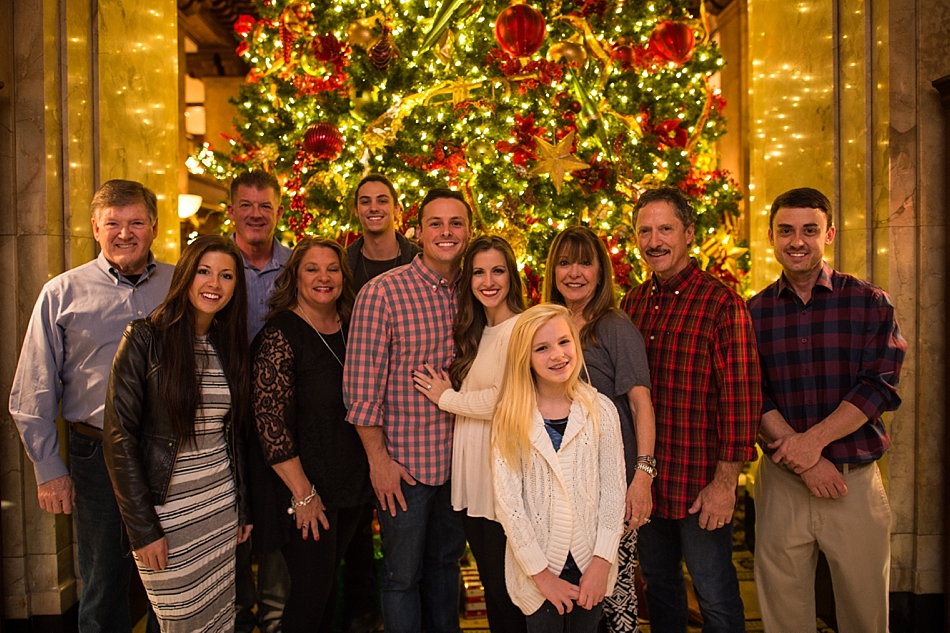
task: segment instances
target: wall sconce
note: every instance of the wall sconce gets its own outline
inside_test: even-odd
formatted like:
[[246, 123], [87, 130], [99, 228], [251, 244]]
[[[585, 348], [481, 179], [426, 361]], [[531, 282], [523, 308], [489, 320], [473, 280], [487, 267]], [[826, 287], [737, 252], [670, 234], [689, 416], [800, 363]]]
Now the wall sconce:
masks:
[[178, 199], [178, 214], [180, 219], [186, 219], [196, 214], [200, 207], [202, 202], [202, 196], [193, 194], [179, 194]]
[[206, 111], [203, 105], [187, 106], [184, 112], [185, 120], [185, 128], [187, 133], [196, 136], [203, 136], [206, 132]]

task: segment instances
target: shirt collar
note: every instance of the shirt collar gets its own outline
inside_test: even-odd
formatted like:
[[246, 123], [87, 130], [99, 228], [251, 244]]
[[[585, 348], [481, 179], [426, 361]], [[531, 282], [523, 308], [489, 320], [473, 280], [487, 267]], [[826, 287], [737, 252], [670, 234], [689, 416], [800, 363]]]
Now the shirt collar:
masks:
[[[124, 281], [130, 284], [132, 283], [116, 269], [106, 258], [101, 250], [96, 260], [96, 265], [113, 279], [117, 285]], [[156, 261], [150, 250], [145, 269], [141, 274], [138, 280], [134, 285], [138, 285], [146, 280], [154, 271], [157, 267]]]
[[[253, 267], [247, 260], [243, 252], [238, 249], [241, 254], [245, 269], [251, 269], [262, 272], [277, 270], [285, 266], [291, 255], [291, 250], [283, 247], [277, 239], [273, 236], [272, 243], [271, 258], [265, 266], [259, 270]], [[232, 233], [230, 240], [236, 243], [236, 233]]]
[[428, 268], [423, 262], [423, 257], [421, 253], [414, 257], [410, 265], [411, 269], [422, 278], [425, 283], [434, 287], [443, 286], [454, 289], [457, 285], [458, 279], [453, 283], [450, 283], [439, 275]]
[[[813, 289], [819, 288], [823, 288], [829, 292], [833, 291], [833, 283], [832, 278], [834, 271], [826, 262], [822, 261], [822, 266]], [[784, 271], [777, 282], [777, 296], [781, 296], [786, 290], [797, 295], [792, 287], [787, 280]]]
[[652, 277], [655, 289], [660, 289], [668, 291], [682, 291], [689, 285], [693, 283], [693, 279], [696, 275], [701, 273], [698, 262], [694, 258], [690, 257], [688, 262], [684, 269], [665, 281], [661, 281], [659, 277], [653, 272]]

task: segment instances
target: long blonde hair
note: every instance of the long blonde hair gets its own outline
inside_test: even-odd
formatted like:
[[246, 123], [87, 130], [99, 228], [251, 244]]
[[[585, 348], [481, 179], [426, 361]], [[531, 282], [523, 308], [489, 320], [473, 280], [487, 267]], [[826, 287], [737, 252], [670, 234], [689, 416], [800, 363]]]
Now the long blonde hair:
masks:
[[535, 376], [531, 367], [532, 342], [536, 333], [542, 326], [556, 318], [562, 318], [568, 325], [575, 345], [576, 363], [565, 385], [567, 398], [581, 403], [589, 412], [596, 433], [599, 426], [599, 407], [595, 391], [579, 379], [584, 363], [578, 331], [567, 308], [554, 304], [541, 304], [528, 309], [518, 317], [512, 332], [500, 392], [494, 411], [491, 440], [492, 446], [511, 467], [515, 468], [523, 457], [529, 455], [530, 431], [538, 406]]

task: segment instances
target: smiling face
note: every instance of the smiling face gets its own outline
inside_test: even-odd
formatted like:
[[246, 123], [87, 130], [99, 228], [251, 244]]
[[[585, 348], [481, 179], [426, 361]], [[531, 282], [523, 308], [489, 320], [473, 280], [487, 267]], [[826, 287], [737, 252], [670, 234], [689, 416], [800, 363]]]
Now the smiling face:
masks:
[[575, 343], [570, 327], [565, 318], [554, 318], [540, 326], [532, 339], [531, 348], [531, 369], [539, 388], [547, 386], [565, 385], [571, 377], [577, 362]]
[[283, 212], [283, 208], [279, 203], [279, 197], [277, 192], [270, 188], [258, 189], [251, 186], [239, 185], [231, 202], [227, 209], [229, 219], [234, 223], [237, 243], [241, 251], [248, 251], [271, 243], [277, 223]]
[[694, 236], [694, 226], [684, 227], [683, 223], [677, 216], [672, 205], [665, 201], [656, 201], [645, 205], [638, 213], [636, 227], [639, 249], [642, 257], [661, 280], [667, 280], [683, 270], [689, 264], [689, 252]]
[[377, 181], [366, 181], [359, 189], [357, 195], [357, 207], [356, 212], [364, 232], [375, 235], [381, 235], [394, 230], [394, 220], [397, 204], [388, 188], [384, 183]]
[[427, 267], [448, 279], [454, 279], [453, 274], [457, 275], [458, 266], [467, 246], [471, 231], [467, 210], [464, 204], [458, 200], [450, 198], [438, 198], [431, 201], [422, 208], [421, 212], [419, 243], [423, 251], [423, 260]]
[[563, 252], [567, 249], [562, 248], [555, 262], [555, 281], [557, 289], [563, 297], [565, 304], [572, 312], [576, 313], [583, 310], [594, 296], [601, 279], [601, 267], [595, 256], [588, 257], [580, 254], [572, 260]]
[[316, 312], [321, 312], [331, 307], [335, 309], [337, 299], [341, 296], [344, 280], [341, 263], [335, 251], [322, 246], [314, 246], [305, 253], [300, 263], [297, 274], [297, 303], [306, 309]]
[[833, 242], [835, 234], [835, 226], [829, 227], [826, 214], [821, 209], [807, 208], [792, 208], [782, 207], [776, 213], [768, 234], [770, 243], [773, 247], [776, 259], [782, 266], [787, 276], [800, 278], [812, 275], [817, 279], [822, 263], [825, 247]]
[[150, 246], [157, 234], [157, 224], [149, 221], [146, 207], [144, 202], [121, 207], [107, 207], [98, 211], [92, 219], [93, 234], [107, 260], [123, 275], [134, 275], [143, 273], [147, 264]]
[[507, 296], [510, 289], [510, 277], [504, 253], [494, 249], [489, 249], [475, 254], [473, 259], [472, 276], [472, 293], [481, 304], [489, 311], [506, 305]]
[[235, 260], [230, 254], [212, 251], [204, 254], [199, 261], [194, 277], [188, 292], [189, 301], [195, 312], [195, 326], [197, 334], [203, 334], [207, 332], [215, 314], [224, 308], [232, 298], [235, 290], [236, 280]]

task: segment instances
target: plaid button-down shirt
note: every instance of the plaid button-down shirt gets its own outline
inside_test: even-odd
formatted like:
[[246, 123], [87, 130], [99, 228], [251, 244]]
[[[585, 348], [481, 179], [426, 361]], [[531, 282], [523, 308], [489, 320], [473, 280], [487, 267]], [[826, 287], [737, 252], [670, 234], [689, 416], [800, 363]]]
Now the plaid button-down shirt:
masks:
[[822, 421], [844, 401], [854, 404], [869, 420], [855, 432], [828, 445], [821, 454], [834, 463], [866, 463], [880, 458], [891, 444], [880, 415], [885, 411], [897, 409], [901, 401], [897, 393], [900, 372], [907, 345], [900, 332], [889, 297], [880, 288], [849, 275], [837, 272], [824, 262], [809, 303], [804, 304], [783, 276], [752, 299], [749, 304], [758, 343], [763, 376], [763, 413], [777, 409], [796, 432], [803, 432]]
[[718, 461], [733, 462], [755, 459], [754, 449], [761, 409], [760, 375], [753, 330], [747, 309], [739, 296], [710, 275], [701, 271], [694, 259], [685, 269], [663, 284], [656, 276], [630, 292], [623, 306], [644, 337], [653, 387], [652, 394], [656, 417], [656, 457], [659, 471], [654, 487], [655, 517], [675, 520], [683, 518], [701, 490], [712, 481]]
[[409, 264], [379, 276], [367, 283], [358, 295], [351, 323], [344, 377], [344, 397], [348, 410], [348, 420], [356, 426], [383, 426], [390, 457], [405, 467], [413, 478], [426, 485], [440, 485], [450, 478], [453, 429], [453, 415], [442, 411], [414, 388], [412, 373], [427, 363], [433, 367], [447, 369], [454, 357], [453, 324], [457, 309], [457, 288], [425, 267], [420, 254]]

